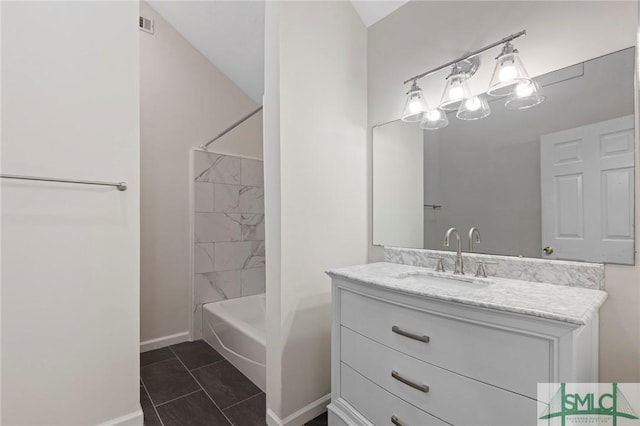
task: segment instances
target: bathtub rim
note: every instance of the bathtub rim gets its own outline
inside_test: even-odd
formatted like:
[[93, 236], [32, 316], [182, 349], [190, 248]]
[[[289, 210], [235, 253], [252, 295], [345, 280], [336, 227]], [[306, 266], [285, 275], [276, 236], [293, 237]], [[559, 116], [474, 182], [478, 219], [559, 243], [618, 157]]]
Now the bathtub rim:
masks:
[[[265, 316], [263, 324], [265, 324], [265, 332], [264, 334], [248, 323], [232, 316], [228, 315], [226, 311], [217, 310], [214, 308], [232, 304], [241, 303], [242, 299], [264, 299], [266, 296], [265, 292], [254, 295], [222, 300], [203, 304], [202, 309], [213, 315], [231, 326], [254, 341], [262, 346], [266, 349], [266, 314]], [[203, 330], [204, 335], [205, 330]]]

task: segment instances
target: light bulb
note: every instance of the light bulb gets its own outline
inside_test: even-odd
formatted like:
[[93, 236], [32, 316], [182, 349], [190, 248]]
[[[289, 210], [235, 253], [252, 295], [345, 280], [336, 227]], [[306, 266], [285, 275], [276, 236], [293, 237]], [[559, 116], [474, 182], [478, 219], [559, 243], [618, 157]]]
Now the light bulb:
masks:
[[474, 111], [478, 110], [481, 106], [481, 101], [476, 97], [475, 97], [465, 101], [465, 105], [466, 109], [470, 111]]
[[464, 93], [464, 92], [463, 88], [459, 85], [452, 87], [449, 92], [449, 98], [453, 100], [461, 99], [463, 97]]
[[421, 102], [418, 100], [413, 100], [410, 102], [409, 109], [411, 113], [417, 113], [421, 111]]
[[516, 86], [515, 92], [517, 97], [525, 97], [529, 96], [533, 93], [534, 89], [534, 88], [533, 84], [529, 83], [521, 83]]
[[500, 70], [499, 73], [499, 80], [504, 82], [505, 81], [509, 81], [517, 77], [518, 73], [516, 67], [513, 65], [503, 65]]
[[436, 108], [427, 112], [426, 117], [428, 121], [436, 121], [440, 119], [441, 118], [441, 114], [440, 110]]

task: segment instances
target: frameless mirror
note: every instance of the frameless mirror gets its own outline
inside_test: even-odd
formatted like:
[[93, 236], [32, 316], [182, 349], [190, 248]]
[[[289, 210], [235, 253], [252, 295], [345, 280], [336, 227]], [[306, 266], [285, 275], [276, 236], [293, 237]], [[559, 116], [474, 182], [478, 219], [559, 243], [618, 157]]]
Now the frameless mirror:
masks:
[[453, 112], [448, 115], [449, 126], [438, 130], [421, 130], [417, 123], [392, 122], [373, 127], [373, 243], [379, 245], [436, 249], [443, 250], [443, 236], [448, 228], [457, 227], [464, 239], [468, 251], [467, 233], [472, 226], [480, 230], [481, 242], [474, 245], [474, 251], [492, 254], [626, 264], [634, 264], [634, 78], [635, 48], [633, 47], [536, 77], [547, 100], [532, 108], [512, 111], [505, 108], [505, 98], [490, 98], [491, 115], [479, 121], [459, 121]]

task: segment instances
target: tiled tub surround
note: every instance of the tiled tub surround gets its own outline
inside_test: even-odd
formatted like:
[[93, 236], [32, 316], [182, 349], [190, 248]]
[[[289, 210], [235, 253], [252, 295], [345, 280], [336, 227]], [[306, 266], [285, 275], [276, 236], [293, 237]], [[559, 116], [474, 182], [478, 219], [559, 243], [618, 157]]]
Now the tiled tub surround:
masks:
[[[604, 291], [598, 290], [502, 278], [492, 278], [493, 283], [487, 286], [474, 288], [469, 286], [463, 287], [452, 285], [451, 288], [433, 287], [426, 284], [419, 284], [398, 278], [398, 274], [417, 272], [433, 273], [433, 269], [396, 263], [381, 262], [330, 270], [326, 272], [333, 277], [340, 277], [383, 288], [413, 295], [497, 310], [533, 316], [580, 325], [584, 325], [597, 313], [607, 296]], [[438, 274], [452, 277], [452, 272]]]
[[[265, 292], [264, 198], [263, 177], [263, 161], [199, 151], [194, 151], [194, 242], [194, 307], [196, 328], [200, 329], [202, 304]], [[200, 336], [200, 330], [196, 330], [196, 336]]]
[[[486, 266], [488, 275], [510, 279], [592, 289], [604, 290], [604, 265], [602, 264], [515, 257], [473, 253], [463, 253], [465, 268], [465, 273], [471, 275], [475, 274], [478, 261], [497, 262]], [[438, 257], [442, 257], [446, 271], [453, 271], [456, 253], [451, 251], [446, 251], [389, 247], [384, 247], [384, 261], [386, 262], [433, 268], [436, 264]]]

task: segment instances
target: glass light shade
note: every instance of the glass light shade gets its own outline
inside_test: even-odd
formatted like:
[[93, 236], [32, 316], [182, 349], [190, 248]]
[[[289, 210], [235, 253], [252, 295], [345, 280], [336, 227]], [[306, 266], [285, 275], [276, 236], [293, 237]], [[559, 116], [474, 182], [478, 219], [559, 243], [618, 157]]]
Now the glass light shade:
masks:
[[465, 100], [460, 106], [458, 111], [456, 115], [457, 118], [463, 120], [476, 120], [484, 118], [490, 115], [491, 111], [488, 103], [486, 97], [480, 95]]
[[521, 83], [517, 85], [511, 95], [507, 99], [505, 103], [505, 107], [510, 110], [518, 110], [530, 108], [544, 102], [546, 98], [543, 94], [542, 90], [537, 80], [531, 79], [530, 83]]
[[420, 123], [420, 128], [428, 130], [435, 130], [440, 129], [446, 127], [449, 123], [446, 113], [442, 111], [437, 108], [425, 112], [422, 119]]
[[422, 91], [416, 83], [414, 82], [407, 96], [400, 120], [407, 122], [417, 122], [421, 120], [424, 113], [429, 109], [428, 107]]
[[515, 89], [516, 85], [524, 83], [528, 84], [530, 79], [522, 63], [517, 50], [514, 49], [508, 42], [504, 48], [501, 55], [496, 60], [496, 65], [487, 92], [490, 96], [505, 96], [510, 94]]
[[448, 79], [440, 102], [439, 109], [447, 111], [453, 111], [458, 109], [463, 100], [467, 99], [472, 97], [467, 81], [467, 74], [459, 74], [451, 75]]

